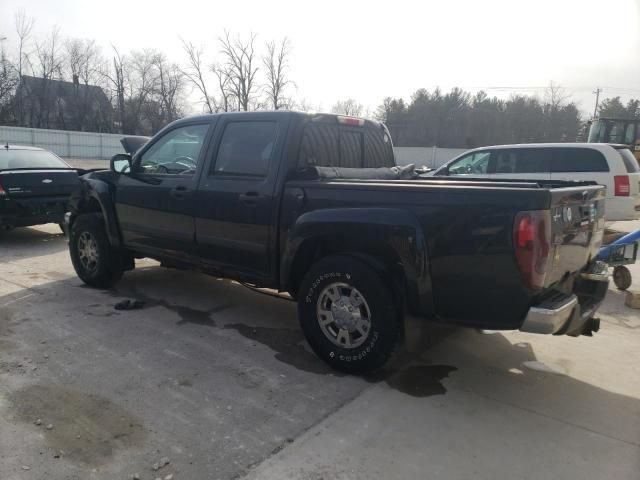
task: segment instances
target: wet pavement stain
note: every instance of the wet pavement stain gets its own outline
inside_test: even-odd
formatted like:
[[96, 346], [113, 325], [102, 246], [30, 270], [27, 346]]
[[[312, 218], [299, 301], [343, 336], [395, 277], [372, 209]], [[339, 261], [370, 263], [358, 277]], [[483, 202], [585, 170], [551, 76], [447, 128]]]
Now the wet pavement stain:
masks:
[[301, 331], [290, 329], [262, 327], [258, 327], [241, 324], [229, 324], [224, 326], [225, 329], [232, 329], [236, 331], [246, 338], [250, 339], [267, 346], [276, 352], [275, 358], [282, 362], [304, 371], [319, 374], [327, 374], [332, 373], [336, 375], [340, 375], [340, 373], [333, 370], [325, 364], [314, 354], [308, 351], [303, 345], [304, 339]]
[[385, 381], [390, 387], [401, 392], [411, 396], [423, 398], [435, 395], [443, 395], [447, 391], [441, 381], [448, 377], [450, 373], [456, 371], [456, 367], [446, 365], [436, 364], [434, 365], [412, 365], [402, 368], [397, 372], [390, 375]]
[[209, 326], [216, 326], [215, 320], [210, 316], [234, 307], [232, 303], [225, 303], [207, 310], [196, 309], [188, 306], [171, 303], [163, 299], [159, 299], [150, 297], [135, 289], [129, 289], [128, 292], [117, 291], [111, 292], [112, 296], [119, 298], [126, 296], [131, 297], [144, 303], [143, 309], [148, 307], [161, 306], [177, 314], [180, 318], [176, 325], [183, 325], [188, 323]]
[[[34, 429], [40, 429], [48, 446], [57, 454], [72, 461], [88, 465], [100, 465], [109, 461], [116, 451], [127, 449], [141, 445], [145, 439], [146, 434], [140, 422], [125, 410], [104, 397], [83, 393], [52, 384], [36, 384], [10, 394], [8, 398], [9, 407], [18, 418], [32, 425]], [[40, 417], [42, 426], [37, 426], [33, 423]], [[49, 424], [53, 425], [51, 429], [45, 428]]]

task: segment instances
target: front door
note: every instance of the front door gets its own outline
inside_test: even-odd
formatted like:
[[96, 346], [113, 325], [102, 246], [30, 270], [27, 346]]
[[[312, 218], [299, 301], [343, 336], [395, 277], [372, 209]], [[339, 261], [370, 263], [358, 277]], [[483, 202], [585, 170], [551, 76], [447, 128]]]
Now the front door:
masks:
[[194, 253], [195, 247], [194, 209], [195, 201], [196, 176], [203, 156], [203, 148], [210, 123], [197, 123], [176, 126], [154, 140], [133, 158], [133, 174], [123, 174], [119, 176], [116, 192], [115, 204], [123, 239], [125, 245], [139, 251], [155, 254], [182, 257]]
[[262, 114], [223, 117], [218, 126], [213, 148], [206, 169], [202, 174], [197, 194], [195, 228], [199, 254], [203, 259], [217, 268], [238, 272], [248, 277], [264, 278], [271, 275], [275, 236], [273, 227], [276, 222], [277, 208], [275, 200], [279, 161], [282, 153], [288, 118], [280, 115]]

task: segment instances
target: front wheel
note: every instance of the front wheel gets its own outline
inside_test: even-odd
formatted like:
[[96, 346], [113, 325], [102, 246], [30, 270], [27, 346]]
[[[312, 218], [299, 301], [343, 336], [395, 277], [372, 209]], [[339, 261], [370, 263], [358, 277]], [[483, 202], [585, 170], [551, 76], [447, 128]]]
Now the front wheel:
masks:
[[302, 329], [307, 340], [314, 352], [334, 369], [348, 373], [360, 374], [374, 370], [380, 367], [388, 360], [397, 344], [400, 333], [399, 317], [391, 293], [376, 271], [360, 260], [346, 256], [332, 256], [321, 260], [311, 268], [302, 281], [298, 295], [298, 314]]
[[69, 247], [72, 263], [77, 274], [87, 285], [98, 288], [108, 288], [115, 284], [123, 275], [122, 259], [115, 249], [110, 245], [102, 219], [94, 214], [86, 214], [78, 217], [71, 227], [69, 238]]

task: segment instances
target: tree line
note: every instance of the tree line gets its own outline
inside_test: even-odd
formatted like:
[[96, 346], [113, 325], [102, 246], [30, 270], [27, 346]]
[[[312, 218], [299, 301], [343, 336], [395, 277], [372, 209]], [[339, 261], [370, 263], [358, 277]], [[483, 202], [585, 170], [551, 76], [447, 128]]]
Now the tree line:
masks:
[[[177, 62], [156, 49], [123, 51], [113, 45], [105, 52], [94, 40], [63, 37], [59, 29], [54, 27], [46, 36], [35, 36], [35, 19], [19, 11], [15, 15], [14, 48], [9, 53], [2, 49], [0, 61], [0, 124], [31, 127], [150, 135], [165, 125], [193, 111], [195, 101], [199, 110], [206, 113], [234, 111], [293, 109], [306, 111], [318, 109], [295, 97], [297, 86], [291, 77], [291, 43], [286, 37], [276, 40], [261, 41], [256, 34], [240, 35], [225, 31], [208, 50], [181, 37], [182, 58]], [[507, 99], [492, 97], [483, 91], [473, 94], [457, 87], [449, 91], [418, 89], [409, 100], [387, 97], [373, 114], [354, 98], [337, 101], [330, 110], [335, 113], [356, 116], [372, 116], [386, 123], [397, 146], [433, 146], [467, 148], [489, 144], [575, 141], [584, 137], [585, 123], [566, 90], [552, 82], [542, 97], [515, 94]], [[640, 119], [640, 100], [630, 100], [625, 106], [619, 97], [603, 99], [599, 107], [599, 115]]]

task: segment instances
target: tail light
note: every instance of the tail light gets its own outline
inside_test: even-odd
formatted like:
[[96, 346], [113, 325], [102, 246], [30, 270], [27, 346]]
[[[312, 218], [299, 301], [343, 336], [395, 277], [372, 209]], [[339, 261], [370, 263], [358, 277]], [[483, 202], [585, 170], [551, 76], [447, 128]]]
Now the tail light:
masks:
[[550, 259], [551, 241], [551, 231], [550, 212], [546, 210], [532, 211], [519, 212], [516, 216], [514, 224], [513, 241], [515, 254], [518, 266], [526, 285], [531, 289], [539, 289], [543, 288]]
[[630, 196], [630, 185], [629, 176], [625, 175], [614, 175], [615, 196]]
[[364, 126], [366, 120], [359, 118], [344, 116], [338, 116], [337, 118], [339, 123], [344, 125], [353, 126]]
[[0, 197], [6, 196], [7, 194], [3, 187], [2, 186], [1, 184], [0, 187]]

